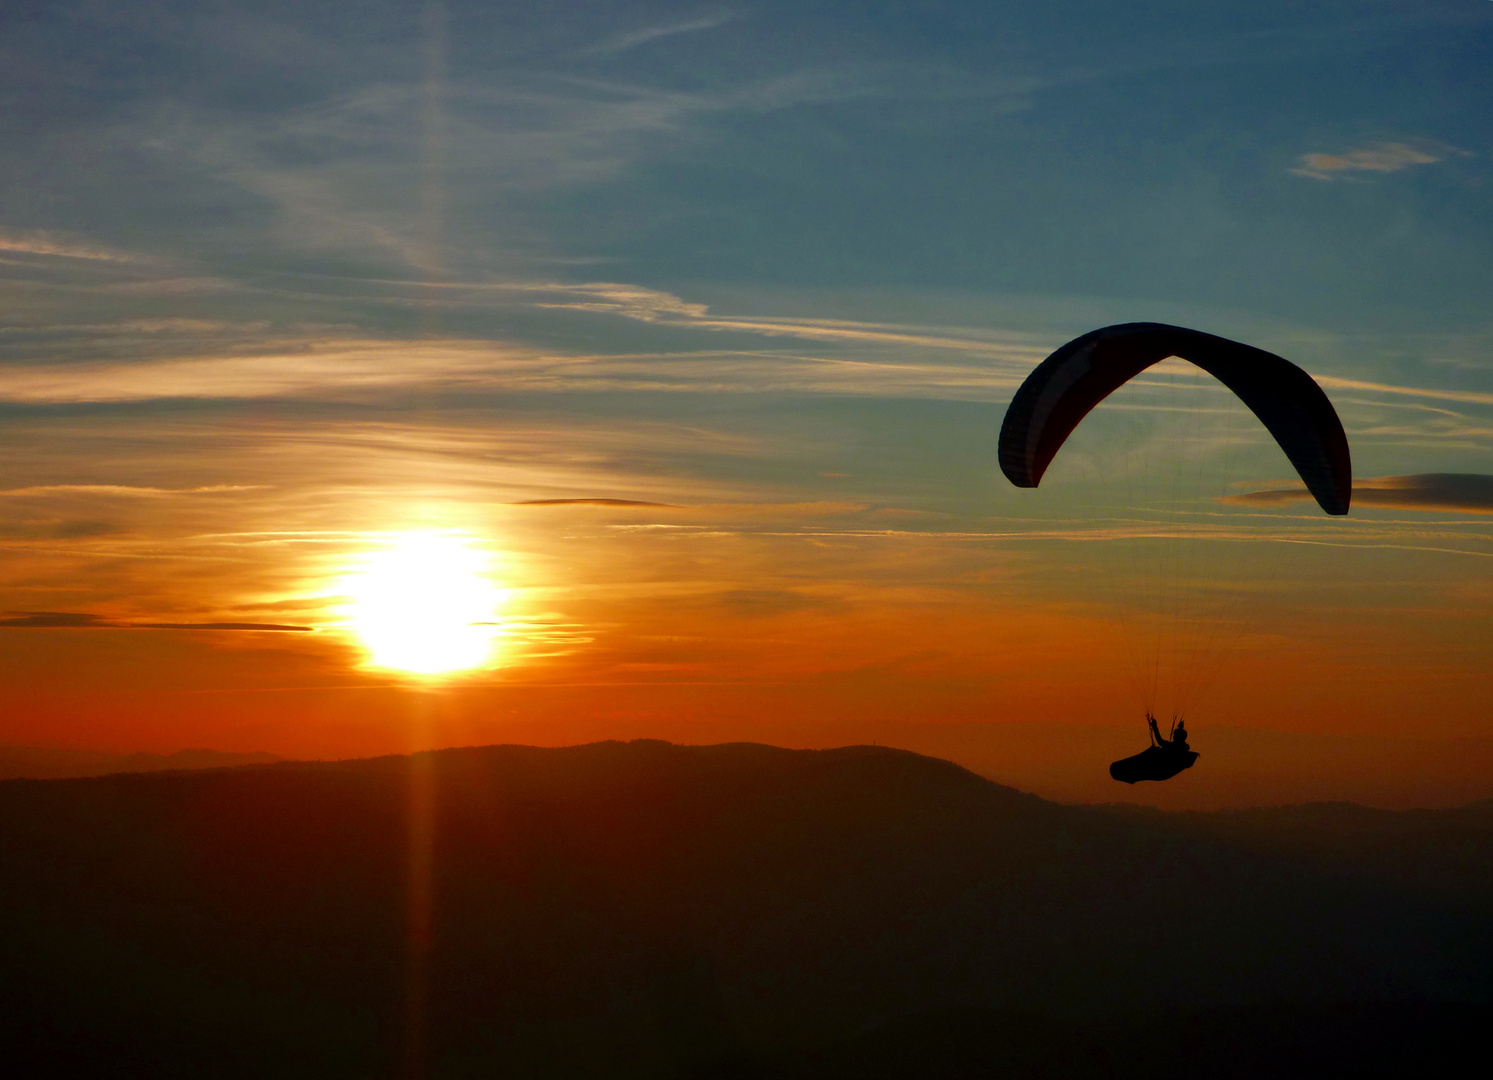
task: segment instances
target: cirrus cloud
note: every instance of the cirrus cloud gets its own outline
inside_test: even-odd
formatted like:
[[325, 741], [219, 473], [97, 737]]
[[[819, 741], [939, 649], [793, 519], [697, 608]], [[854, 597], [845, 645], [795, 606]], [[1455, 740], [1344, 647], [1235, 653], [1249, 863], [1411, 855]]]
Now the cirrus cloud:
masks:
[[133, 262], [132, 256], [113, 251], [91, 242], [70, 240], [42, 231], [33, 230], [25, 231], [0, 230], [0, 251], [11, 252], [19, 254], [114, 262]]

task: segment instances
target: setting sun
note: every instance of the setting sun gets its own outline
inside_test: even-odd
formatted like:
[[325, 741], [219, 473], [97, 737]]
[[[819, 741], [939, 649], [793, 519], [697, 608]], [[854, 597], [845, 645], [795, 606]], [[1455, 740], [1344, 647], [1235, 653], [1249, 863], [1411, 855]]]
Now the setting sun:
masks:
[[500, 630], [493, 620], [504, 593], [490, 580], [491, 556], [474, 546], [471, 536], [421, 533], [391, 537], [387, 547], [364, 556], [356, 570], [345, 578], [342, 587], [351, 599], [346, 614], [367, 652], [371, 666], [424, 675], [433, 675], [480, 668], [493, 662]]

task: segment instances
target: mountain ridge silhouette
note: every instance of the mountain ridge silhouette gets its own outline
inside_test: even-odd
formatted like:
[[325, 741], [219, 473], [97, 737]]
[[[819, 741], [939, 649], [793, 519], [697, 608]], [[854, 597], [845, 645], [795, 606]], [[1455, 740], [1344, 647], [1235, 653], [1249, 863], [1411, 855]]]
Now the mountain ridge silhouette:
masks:
[[167, 754], [143, 752], [122, 753], [64, 748], [0, 745], [0, 780], [17, 779], [56, 779], [79, 778], [124, 773], [231, 767], [246, 764], [260, 764], [285, 760], [278, 755], [264, 752], [242, 753], [190, 748]]

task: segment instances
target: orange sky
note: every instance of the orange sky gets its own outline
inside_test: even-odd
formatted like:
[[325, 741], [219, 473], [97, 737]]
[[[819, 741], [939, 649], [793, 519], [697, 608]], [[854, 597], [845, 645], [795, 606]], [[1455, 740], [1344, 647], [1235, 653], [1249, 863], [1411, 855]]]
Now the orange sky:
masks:
[[[350, 756], [492, 740], [561, 743], [607, 737], [664, 737], [682, 741], [757, 739], [804, 746], [877, 739], [953, 757], [1005, 781], [1059, 798], [1172, 800], [1182, 805], [1232, 804], [1295, 791], [1403, 802], [1468, 796], [1487, 762], [1463, 755], [1405, 794], [1395, 736], [1488, 740], [1485, 657], [1490, 643], [1477, 557], [1281, 543], [1250, 611], [1237, 615], [1227, 649], [1203, 658], [1221, 671], [1192, 712], [1194, 743], [1208, 753], [1210, 728], [1282, 734], [1269, 749], [1247, 744], [1165, 790], [1114, 791], [1102, 767], [1143, 740], [1133, 662], [1121, 642], [1137, 625], [1113, 607], [1136, 594], [1092, 587], [1119, 542], [1015, 538], [991, 518], [974, 523], [845, 503], [705, 504], [695, 507], [462, 504], [465, 542], [484, 552], [496, 597], [496, 650], [489, 666], [432, 679], [373, 667], [338, 592], [362, 553], [398, 541], [384, 530], [243, 529], [258, 499], [282, 514], [286, 495], [268, 496], [233, 474], [223, 489], [172, 495], [49, 493], [24, 498], [100, 502], [130, 519], [105, 536], [14, 545], [6, 583], [29, 610], [83, 610], [116, 626], [10, 626], [2, 662], [11, 702], [4, 736], [9, 743], [169, 751], [191, 745], [307, 756]], [[351, 526], [373, 500], [360, 494], [284, 524]], [[313, 632], [125, 628], [121, 623], [239, 623], [314, 626]], [[1316, 739], [1317, 769], [1278, 760], [1274, 778], [1259, 759], [1288, 752], [1291, 736]], [[1238, 544], [1216, 543], [1205, 568], [1225, 572]], [[432, 527], [437, 512], [431, 505], [387, 526]]]

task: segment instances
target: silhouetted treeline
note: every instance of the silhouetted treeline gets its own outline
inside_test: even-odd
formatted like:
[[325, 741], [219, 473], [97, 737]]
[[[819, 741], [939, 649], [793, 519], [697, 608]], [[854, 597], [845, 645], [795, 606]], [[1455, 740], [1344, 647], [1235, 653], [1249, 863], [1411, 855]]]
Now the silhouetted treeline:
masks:
[[[27, 1075], [362, 1077], [410, 1075], [410, 1032], [421, 1030], [419, 1064], [430, 1077], [1325, 1075], [1323, 1060], [1346, 1074], [1449, 1054], [1486, 1027], [1493, 980], [1493, 808], [1400, 813], [1336, 806], [1202, 815], [1060, 806], [996, 785], [948, 763], [882, 747], [796, 752], [751, 744], [690, 748], [643, 741], [558, 749], [488, 747], [335, 764], [291, 763], [201, 772], [0, 783], [0, 1015], [4, 1060]], [[430, 948], [410, 950], [410, 821], [424, 777], [432, 786]]]

